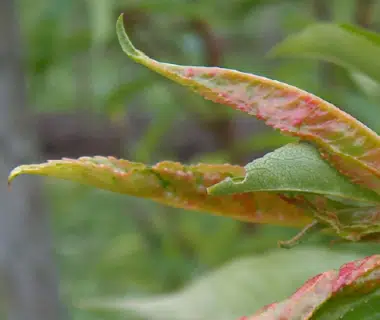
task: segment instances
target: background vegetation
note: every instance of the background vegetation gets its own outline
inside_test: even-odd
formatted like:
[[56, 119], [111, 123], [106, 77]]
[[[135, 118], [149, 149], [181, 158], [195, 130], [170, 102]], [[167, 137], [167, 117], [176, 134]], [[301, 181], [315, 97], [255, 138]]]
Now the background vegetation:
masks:
[[[27, 101], [35, 117], [40, 153], [39, 160], [86, 155], [108, 155], [151, 163], [167, 159], [189, 163], [204, 162], [227, 162], [243, 164], [285, 143], [290, 140], [266, 128], [254, 119], [203, 100], [185, 89], [175, 85], [129, 60], [122, 52], [116, 38], [114, 27], [117, 16], [123, 11], [128, 32], [137, 47], [159, 60], [182, 64], [221, 66], [262, 75], [292, 84], [321, 96], [363, 120], [377, 130], [380, 126], [373, 105], [379, 102], [379, 96], [363, 91], [360, 85], [364, 80], [351, 77], [347, 70], [334, 65], [300, 58], [269, 58], [267, 53], [283, 39], [317, 21], [349, 22], [376, 30], [380, 28], [380, 2], [359, 0], [310, 0], [306, 1], [212, 0], [197, 1], [185, 0], [90, 0], [86, 1], [62, 0], [20, 0], [17, 4], [27, 82]], [[291, 254], [277, 249], [277, 241], [295, 235], [295, 229], [248, 224], [221, 217], [210, 216], [161, 206], [148, 201], [122, 196], [56, 180], [45, 180], [43, 189], [52, 223], [54, 250], [59, 271], [61, 297], [71, 319], [229, 319], [253, 312], [262, 305], [285, 297], [310, 276], [356, 258], [376, 253], [375, 245], [357, 244], [337, 244], [326, 246], [332, 239], [325, 236], [317, 236]], [[125, 298], [113, 301], [114, 312], [97, 310], [104, 301], [97, 303], [93, 299]]]

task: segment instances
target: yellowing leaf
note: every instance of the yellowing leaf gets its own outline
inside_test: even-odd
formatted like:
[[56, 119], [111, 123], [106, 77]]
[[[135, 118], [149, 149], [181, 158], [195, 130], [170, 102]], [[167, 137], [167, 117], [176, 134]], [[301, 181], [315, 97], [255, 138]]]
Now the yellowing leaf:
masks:
[[354, 182], [365, 186], [380, 194], [380, 137], [366, 126], [333, 105], [309, 93], [289, 85], [262, 77], [233, 70], [211, 67], [201, 67], [183, 66], [159, 62], [150, 58], [133, 46], [124, 30], [122, 15], [117, 21], [117, 32], [123, 51], [135, 61], [172, 80], [190, 88], [204, 97], [215, 102], [227, 105], [263, 120], [268, 125], [279, 130], [285, 134], [296, 136], [314, 143], [320, 148], [320, 152], [342, 173], [346, 175]]
[[207, 193], [207, 188], [229, 177], [236, 177], [244, 175], [244, 168], [231, 165], [210, 165], [202, 164], [190, 166], [185, 166], [179, 163], [166, 161], [150, 166], [125, 160], [120, 160], [110, 157], [84, 157], [76, 160], [70, 159], [56, 160], [41, 164], [19, 166], [10, 173], [9, 182], [21, 174], [36, 174], [70, 180], [111, 191], [149, 199], [174, 207], [203, 211], [258, 223], [267, 223], [279, 225], [304, 226], [311, 222], [311, 218], [304, 209], [298, 208], [278, 195], [266, 192], [237, 194], [226, 196], [212, 196]]

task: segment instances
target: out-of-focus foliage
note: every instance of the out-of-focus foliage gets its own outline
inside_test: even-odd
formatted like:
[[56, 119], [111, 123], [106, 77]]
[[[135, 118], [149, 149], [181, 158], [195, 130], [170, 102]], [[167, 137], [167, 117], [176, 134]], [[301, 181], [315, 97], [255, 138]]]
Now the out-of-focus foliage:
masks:
[[[266, 57], [270, 49], [288, 36], [299, 32], [314, 22], [327, 19], [333, 22], [364, 24], [358, 13], [360, 0], [306, 1], [219, 0], [217, 6], [213, 0], [192, 1], [186, 0], [137, 0], [131, 1], [109, 0], [38, 0], [32, 1], [22, 0], [18, 2], [25, 50], [29, 102], [38, 113], [55, 113], [81, 110], [87, 114], [96, 113], [110, 118], [112, 123], [122, 123], [122, 132], [126, 142], [122, 147], [130, 160], [152, 162], [167, 159], [173, 160], [244, 163], [290, 140], [266, 130], [256, 121], [211, 104], [139, 66], [128, 62], [120, 50], [114, 31], [114, 22], [121, 12], [125, 13], [127, 30], [137, 46], [158, 59], [186, 65], [216, 65], [264, 75], [298, 86], [323, 97], [349, 112], [377, 131], [379, 98], [371, 92], [363, 92], [356, 84], [369, 80], [331, 64], [322, 64], [317, 60]], [[210, 270], [222, 269], [224, 264], [243, 256], [264, 261], [274, 256], [278, 238], [289, 238], [296, 231], [286, 228], [250, 225], [228, 219], [190, 213], [131, 198], [54, 181], [45, 186], [52, 214], [56, 251], [59, 262], [63, 298], [74, 320], [134, 318], [107, 312], [98, 313], [80, 308], [80, 301], [103, 297], [122, 296], [146, 298], [152, 295], [178, 292], [201, 275], [206, 282]], [[334, 244], [330, 250], [342, 254], [342, 261], [330, 266], [330, 255], [320, 256], [321, 269], [298, 277], [299, 284], [312, 274], [348, 261], [343, 255], [362, 257], [376, 252], [378, 246]], [[368, 24], [374, 29], [379, 25], [380, 1], [369, 1], [370, 12]], [[294, 284], [285, 285], [266, 294], [269, 303], [294, 291]], [[310, 242], [311, 250], [318, 252], [320, 243], [326, 236], [316, 236]], [[253, 274], [265, 273], [265, 262], [249, 272]], [[299, 265], [307, 269], [308, 259], [300, 259]], [[268, 286], [261, 284], [261, 292]], [[90, 125], [84, 120], [83, 127]]]
[[[289, 296], [292, 292], [289, 288], [301, 286], [304, 280], [332, 267], [337, 268], [342, 264], [355, 258], [355, 254], [333, 252], [328, 249], [307, 247], [297, 248], [290, 252], [282, 250], [274, 251], [266, 255], [258, 255], [253, 257], [238, 259], [205, 276], [201, 277], [180, 291], [173, 294], [137, 299], [125, 299], [93, 301], [87, 301], [88, 307], [95, 309], [108, 309], [136, 313], [148, 319], [157, 320], [183, 320], [216, 318], [222, 320], [238, 319], [244, 314], [248, 315], [254, 310], [259, 310], [264, 306], [273, 302], [272, 298], [279, 299]], [[309, 261], [307, 265], [302, 264], [305, 260]]]
[[[320, 24], [314, 24], [297, 34], [291, 36], [272, 50], [272, 55], [277, 56], [297, 56], [322, 60], [335, 63], [347, 69], [353, 81], [369, 96], [379, 99], [380, 77], [380, 63], [373, 60], [373, 57], [380, 55], [380, 34], [352, 25], [341, 24]], [[374, 108], [380, 110], [380, 106], [374, 107], [370, 104], [360, 108], [359, 107], [357, 112], [370, 126], [379, 131], [380, 127], [380, 122], [379, 118], [374, 118], [370, 116]]]

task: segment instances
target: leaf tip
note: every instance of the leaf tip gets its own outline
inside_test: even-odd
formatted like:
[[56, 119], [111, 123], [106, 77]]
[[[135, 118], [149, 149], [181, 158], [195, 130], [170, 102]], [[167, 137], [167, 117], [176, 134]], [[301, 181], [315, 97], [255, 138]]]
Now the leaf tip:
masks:
[[43, 167], [43, 165], [36, 165], [30, 164], [32, 165], [21, 165], [13, 169], [10, 173], [8, 177], [8, 186], [10, 189], [11, 184], [15, 178], [19, 176], [19, 175], [28, 174], [41, 174], [41, 167]]
[[24, 173], [22, 167], [24, 166], [19, 166], [15, 168], [14, 168], [10, 173], [8, 177], [7, 184], [8, 182], [8, 188], [11, 189], [11, 184], [14, 179], [18, 176]]
[[120, 44], [123, 51], [130, 57], [134, 59], [144, 54], [142, 52], [135, 48], [128, 36], [125, 29], [124, 24], [124, 14], [122, 13], [117, 20], [116, 25], [116, 31], [118, 38]]

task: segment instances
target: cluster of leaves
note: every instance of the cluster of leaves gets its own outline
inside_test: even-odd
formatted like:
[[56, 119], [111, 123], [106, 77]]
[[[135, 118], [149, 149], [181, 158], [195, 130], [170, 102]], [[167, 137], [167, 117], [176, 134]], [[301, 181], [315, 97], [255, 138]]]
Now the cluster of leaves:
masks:
[[[190, 88], [207, 99], [227, 105], [256, 117], [284, 134], [299, 137], [299, 142], [286, 145], [244, 167], [226, 165], [205, 165], [185, 166], [178, 163], [164, 162], [151, 166], [128, 161], [102, 157], [58, 160], [42, 164], [21, 166], [12, 171], [10, 180], [22, 173], [46, 175], [76, 181], [112, 191], [151, 199], [171, 206], [204, 211], [255, 222], [304, 227], [300, 234], [290, 241], [280, 243], [284, 246], [293, 246], [307, 232], [313, 230], [324, 230], [350, 241], [380, 241], [380, 137], [373, 131], [354, 118], [327, 102], [298, 88], [265, 78], [232, 70], [210, 67], [192, 67], [161, 63], [150, 58], [133, 46], [125, 32], [121, 16], [117, 24], [117, 33], [123, 49], [131, 58], [166, 77]], [[257, 313], [250, 319], [263, 319], [268, 317], [286, 319], [322, 319], [328, 316], [342, 317], [349, 313], [375, 317], [379, 312], [375, 302], [379, 298], [380, 275], [380, 257], [376, 255], [366, 259], [346, 264], [338, 271], [329, 271], [310, 280], [289, 299], [281, 303], [270, 305]], [[343, 26], [324, 25], [314, 27], [304, 32], [320, 32], [326, 28], [344, 38], [351, 37], [365, 45], [377, 47], [379, 42], [377, 35], [351, 27]], [[354, 77], [371, 77], [376, 85], [376, 73], [361, 67], [360, 61], [350, 61], [350, 54], [347, 59], [341, 57], [340, 64], [353, 69]], [[296, 40], [304, 44], [302, 34], [297, 38], [289, 39], [291, 48]], [[324, 52], [326, 59], [335, 61], [334, 53]], [[277, 48], [277, 52], [288, 52], [286, 43]], [[363, 311], [363, 305], [372, 306]]]

